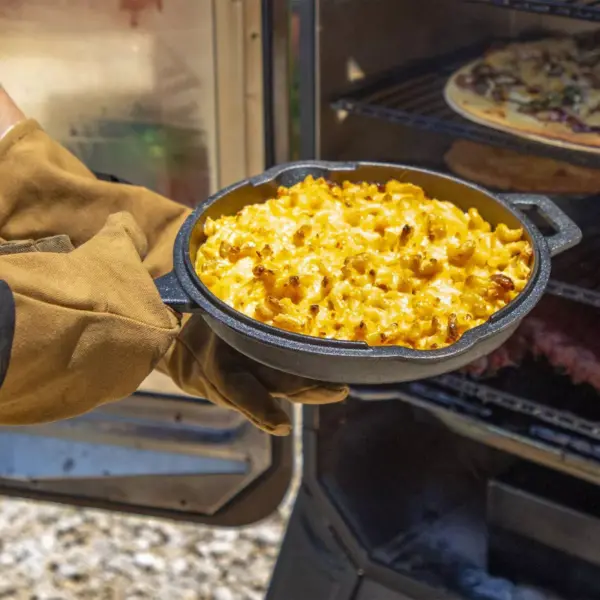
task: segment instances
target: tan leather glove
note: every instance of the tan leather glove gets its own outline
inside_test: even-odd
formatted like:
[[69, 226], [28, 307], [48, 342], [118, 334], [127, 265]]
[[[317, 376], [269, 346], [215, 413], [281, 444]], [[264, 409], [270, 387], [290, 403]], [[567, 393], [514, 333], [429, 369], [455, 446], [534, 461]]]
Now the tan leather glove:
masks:
[[169, 374], [175, 383], [187, 393], [207, 398], [217, 404], [238, 410], [258, 427], [274, 435], [288, 435], [291, 429], [289, 418], [278, 400], [284, 398], [296, 403], [307, 404], [326, 404], [341, 401], [348, 395], [347, 387], [322, 384], [280, 372], [259, 364], [244, 356], [229, 346], [212, 332], [202, 317], [193, 316], [188, 318], [174, 344], [159, 365], [159, 370]]
[[120, 399], [133, 393], [139, 384], [152, 370], [171, 345], [179, 331], [179, 320], [162, 302], [152, 279], [141, 261], [147, 250], [146, 238], [129, 213], [116, 213], [108, 218], [106, 225], [90, 240], [71, 252], [67, 241], [63, 237], [35, 243], [0, 244], [0, 275], [12, 290], [16, 307], [16, 327], [8, 371], [0, 392], [0, 422], [4, 424], [28, 424], [67, 418], [87, 411], [102, 403]]
[[34, 120], [26, 120], [15, 126], [0, 142], [0, 240], [35, 240], [61, 234], [67, 235], [76, 248], [90, 239], [104, 226], [110, 214], [122, 211], [130, 213], [147, 238], [148, 252], [144, 259], [144, 265], [154, 278], [171, 270], [173, 241], [181, 225], [189, 213], [188, 209], [144, 188], [99, 181], [78, 159], [47, 135]]
[[[153, 278], [172, 270], [172, 243], [180, 226], [189, 213], [187, 209], [144, 188], [101, 182], [67, 150], [47, 136], [35, 121], [25, 121], [14, 128], [0, 143], [0, 238], [7, 240], [34, 240], [60, 234], [67, 234], [77, 249], [96, 234], [112, 212], [127, 211], [145, 234], [148, 246], [142, 262]], [[286, 435], [290, 429], [289, 420], [278, 399], [283, 396], [301, 403], [327, 403], [342, 400], [347, 394], [347, 388], [326, 386], [271, 370], [244, 357], [223, 343], [209, 330], [202, 317], [188, 318], [182, 332], [159, 365], [160, 370], [169, 374], [183, 390], [240, 411], [259, 427], [273, 434]], [[22, 312], [16, 318], [22, 346], [33, 352], [41, 331], [19, 327]], [[114, 383], [120, 394], [126, 389], [131, 390], [140, 383], [139, 372], [122, 372], [125, 381]], [[104, 352], [110, 352], [111, 345], [117, 342], [109, 328], [104, 328], [104, 338], [95, 341]], [[82, 402], [80, 413], [94, 406], [90, 401], [73, 396], [68, 399], [70, 403]], [[98, 404], [115, 398], [104, 385], [105, 398], [95, 394], [94, 402]], [[95, 293], [100, 294], [108, 280], [98, 279]], [[64, 415], [57, 408], [55, 417], [45, 411], [43, 418], [60, 418]], [[8, 258], [0, 256], [0, 279], [4, 278], [2, 261]], [[29, 286], [44, 285], [43, 281], [30, 281]], [[37, 420], [34, 409], [28, 417], [31, 422]], [[0, 422], [6, 422], [0, 402]], [[69, 291], [68, 279], [61, 284], [64, 290]], [[12, 359], [9, 371], [18, 369]], [[28, 375], [35, 379], [37, 371], [31, 370]], [[53, 330], [43, 334], [50, 337], [58, 331]], [[82, 380], [87, 374], [81, 371]], [[27, 360], [22, 353], [20, 360]]]

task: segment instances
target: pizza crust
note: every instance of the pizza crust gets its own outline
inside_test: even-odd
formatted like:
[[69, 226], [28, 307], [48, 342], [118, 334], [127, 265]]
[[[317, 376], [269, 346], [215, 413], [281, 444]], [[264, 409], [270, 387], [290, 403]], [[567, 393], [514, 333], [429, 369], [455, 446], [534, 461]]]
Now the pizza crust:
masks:
[[452, 172], [464, 178], [492, 189], [515, 192], [559, 194], [590, 195], [600, 193], [600, 169], [587, 168], [548, 158], [526, 155], [506, 149], [488, 146], [464, 140], [459, 140], [453, 144], [444, 157], [445, 162]]
[[593, 132], [575, 132], [569, 126], [562, 123], [544, 123], [533, 117], [516, 111], [510, 111], [506, 104], [500, 105], [492, 99], [481, 96], [470, 90], [458, 85], [457, 78], [468, 75], [481, 60], [476, 60], [458, 70], [449, 79], [444, 90], [444, 96], [447, 103], [453, 110], [468, 120], [502, 131], [532, 140], [569, 149], [596, 153], [600, 153], [600, 134]]

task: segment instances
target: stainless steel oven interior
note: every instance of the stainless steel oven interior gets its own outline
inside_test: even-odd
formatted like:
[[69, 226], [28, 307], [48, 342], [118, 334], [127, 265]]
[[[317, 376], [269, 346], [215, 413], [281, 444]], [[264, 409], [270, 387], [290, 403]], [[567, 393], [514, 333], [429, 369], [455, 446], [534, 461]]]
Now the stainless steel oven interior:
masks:
[[[340, 596], [364, 599], [447, 598], [489, 599], [556, 598], [572, 600], [600, 598], [600, 513], [600, 328], [600, 197], [560, 196], [555, 200], [584, 229], [584, 243], [553, 262], [552, 282], [540, 308], [502, 352], [466, 371], [396, 387], [356, 388], [345, 405], [305, 409], [305, 491], [295, 510], [300, 517], [316, 502], [329, 526], [330, 552], [348, 559], [338, 563], [340, 589], [347, 585], [357, 595]], [[296, 61], [300, 77], [302, 156], [330, 160], [386, 160], [424, 165], [445, 170], [443, 155], [457, 138], [518, 150], [526, 155], [542, 155], [600, 169], [598, 157], [525, 141], [471, 123], [451, 113], [440, 94], [449, 73], [498, 40], [600, 28], [600, 3], [591, 1], [449, 0], [396, 1], [392, 0], [323, 0], [296, 3], [303, 33]], [[281, 583], [286, 553], [293, 555], [291, 546], [285, 544], [274, 582], [275, 589]], [[358, 577], [352, 581], [350, 564], [360, 565]]]

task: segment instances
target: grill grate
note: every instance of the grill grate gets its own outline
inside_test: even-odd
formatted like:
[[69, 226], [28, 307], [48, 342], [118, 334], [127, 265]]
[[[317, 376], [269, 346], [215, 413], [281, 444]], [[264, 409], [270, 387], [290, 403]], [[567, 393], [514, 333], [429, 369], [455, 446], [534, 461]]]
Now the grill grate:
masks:
[[550, 15], [596, 22], [600, 21], [600, 0], [467, 0], [468, 3], [475, 4], [483, 4], [501, 8], [505, 8], [546, 15]]
[[[487, 407], [491, 412], [485, 421], [497, 425], [508, 431], [523, 433], [533, 440], [538, 440], [564, 452], [578, 455], [592, 461], [600, 472], [600, 422], [597, 408], [598, 398], [596, 392], [588, 385], [572, 385], [567, 377], [558, 374], [543, 360], [522, 364], [520, 375], [510, 370], [503, 372], [490, 382], [485, 384], [472, 380], [467, 375], [456, 373], [431, 379], [424, 383], [425, 387], [436, 388], [455, 398], [456, 404], [454, 410], [465, 404]], [[528, 393], [523, 393], [517, 380], [522, 381], [524, 371], [527, 377], [534, 380]], [[565, 398], [557, 399], [555, 392], [550, 390], [555, 386], [562, 390], [569, 389], [571, 393]], [[425, 396], [431, 400], [435, 397], [429, 389]]]
[[600, 167], [600, 155], [555, 147], [513, 136], [472, 122], [455, 113], [445, 102], [443, 92], [447, 80], [459, 67], [480, 56], [491, 47], [503, 44], [495, 42], [464, 48], [441, 57], [419, 60], [375, 76], [366, 78], [332, 99], [331, 104], [334, 109], [396, 123], [407, 126], [531, 154], [542, 155], [586, 166]]
[[352, 397], [363, 400], [401, 399], [434, 409], [445, 409], [474, 420], [484, 426], [493, 427], [511, 436], [515, 435], [541, 442], [562, 452], [572, 453], [591, 461], [600, 475], [600, 406], [597, 393], [589, 385], [573, 385], [567, 376], [558, 374], [546, 361], [529, 359], [518, 370], [506, 369], [484, 383], [479, 382], [462, 373], [454, 373], [416, 382], [378, 388], [358, 387], [352, 389]]
[[546, 290], [550, 295], [558, 296], [577, 302], [600, 308], [600, 293], [596, 291], [591, 291], [576, 285], [571, 285], [560, 281], [550, 280]]
[[[535, 418], [544, 423], [559, 427], [571, 433], [592, 438], [600, 443], [600, 423], [581, 418], [576, 415], [523, 398], [502, 390], [470, 380], [466, 375], [451, 374], [438, 377], [431, 380], [462, 395], [466, 395], [478, 399], [485, 404], [492, 404], [522, 415]], [[597, 457], [600, 458], [600, 449]]]
[[[352, 396], [363, 401], [399, 399], [436, 412], [447, 411], [465, 417], [484, 432], [484, 437], [502, 435], [527, 456], [527, 452], [518, 440], [527, 440], [536, 448], [548, 452], [548, 465], [565, 470], [575, 476], [593, 477], [595, 481], [600, 482], [600, 404], [597, 392], [587, 384], [574, 385], [566, 375], [561, 375], [544, 359], [528, 359], [517, 369], [505, 369], [493, 378], [480, 382], [463, 373], [454, 373], [416, 382], [372, 388], [360, 386], [352, 389]], [[579, 458], [586, 464], [582, 469], [574, 466]]]

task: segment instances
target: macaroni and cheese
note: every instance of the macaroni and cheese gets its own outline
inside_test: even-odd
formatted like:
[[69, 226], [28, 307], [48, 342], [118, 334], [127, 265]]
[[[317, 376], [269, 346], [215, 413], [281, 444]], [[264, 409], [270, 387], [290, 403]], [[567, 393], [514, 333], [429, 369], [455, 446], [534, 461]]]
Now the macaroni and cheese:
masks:
[[501, 223], [494, 228], [472, 207], [466, 213], [450, 202], [427, 198], [422, 188], [391, 179], [385, 185], [345, 182], [341, 185], [310, 177], [290, 188], [280, 187], [276, 197], [261, 204], [248, 205], [235, 215], [206, 220], [204, 228], [206, 239], [197, 254], [195, 269], [208, 289], [231, 307], [266, 324], [304, 335], [365, 342], [371, 345], [398, 345], [421, 350], [441, 348], [456, 342], [467, 330], [483, 323], [512, 300], [524, 289], [530, 275], [533, 251], [521, 228], [512, 229]]

